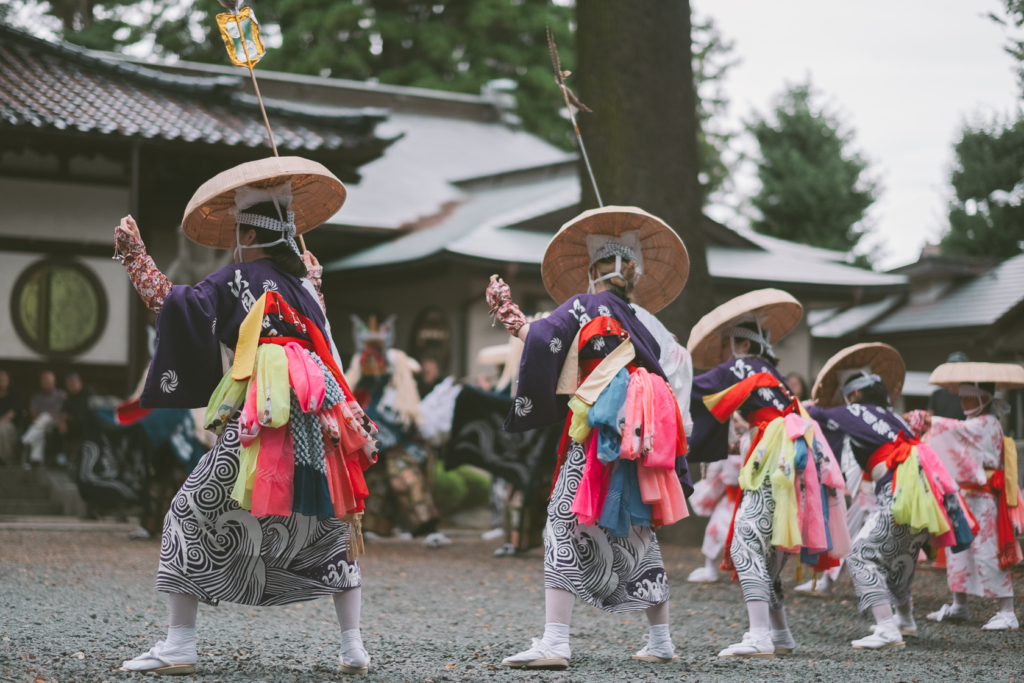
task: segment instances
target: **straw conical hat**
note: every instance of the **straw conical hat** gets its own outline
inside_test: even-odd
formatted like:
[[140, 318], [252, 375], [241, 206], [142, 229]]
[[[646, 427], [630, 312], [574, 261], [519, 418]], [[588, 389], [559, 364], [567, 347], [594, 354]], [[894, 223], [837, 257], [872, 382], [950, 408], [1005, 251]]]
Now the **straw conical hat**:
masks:
[[683, 289], [688, 276], [689, 262], [687, 251], [680, 237], [666, 224], [658, 218], [636, 207], [609, 206], [584, 212], [564, 225], [551, 241], [546, 249], [542, 265], [542, 275], [547, 291], [557, 304], [561, 304], [572, 296], [586, 292], [589, 284], [590, 257], [587, 244], [587, 235], [619, 236], [625, 232], [640, 231], [640, 241], [644, 272], [638, 280], [633, 293], [634, 301], [640, 306], [653, 313], [660, 311], [675, 299]]
[[235, 190], [246, 185], [262, 188], [278, 186], [290, 180], [292, 184], [292, 200], [290, 210], [295, 212], [296, 235], [301, 235], [319, 226], [338, 211], [344, 203], [347, 195], [344, 185], [324, 165], [299, 157], [272, 157], [242, 164], [217, 175], [198, 189], [187, 206], [181, 227], [188, 238], [200, 244], [216, 248], [230, 248], [235, 230], [235, 216], [228, 212], [235, 207]]
[[932, 373], [929, 380], [929, 384], [944, 386], [951, 389], [957, 389], [961, 383], [995, 383], [997, 389], [1017, 389], [1024, 388], [1024, 367], [1013, 364], [1003, 364], [976, 362], [964, 362], [960, 363], [946, 363], [937, 367]]
[[906, 366], [899, 352], [891, 346], [883, 343], [862, 343], [844, 349], [829, 359], [818, 375], [812, 390], [812, 398], [816, 400], [819, 407], [827, 408], [842, 402], [837, 397], [839, 390], [839, 373], [844, 370], [859, 368], [870, 367], [872, 373], [879, 375], [889, 392], [890, 403], [895, 403], [901, 394], [906, 374]]
[[773, 344], [779, 341], [795, 328], [802, 317], [803, 307], [796, 299], [786, 292], [776, 289], [763, 289], [746, 293], [723, 304], [704, 316], [691, 331], [687, 347], [696, 368], [712, 368], [728, 359], [728, 353], [723, 350], [721, 331], [740, 323], [755, 321], [770, 333], [770, 340]]

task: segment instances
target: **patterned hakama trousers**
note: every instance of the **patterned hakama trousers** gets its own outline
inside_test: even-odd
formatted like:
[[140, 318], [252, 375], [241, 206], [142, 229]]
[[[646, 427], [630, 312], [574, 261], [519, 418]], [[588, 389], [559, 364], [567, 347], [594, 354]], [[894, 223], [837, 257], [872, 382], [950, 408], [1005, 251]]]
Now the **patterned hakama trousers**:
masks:
[[577, 516], [571, 509], [586, 463], [586, 456], [582, 445], [570, 440], [570, 448], [558, 477], [548, 508], [548, 518], [544, 533], [545, 555], [545, 587], [568, 591], [591, 605], [612, 613], [623, 613], [643, 610], [670, 599], [667, 577], [654, 531], [648, 527], [633, 527], [628, 538], [618, 538], [600, 527], [578, 524]]
[[852, 550], [847, 559], [847, 565], [858, 599], [860, 611], [864, 612], [876, 606], [885, 605], [904, 606], [911, 601], [911, 588], [919, 551], [929, 536], [927, 530], [915, 532], [907, 525], [895, 523], [892, 511], [893, 498], [891, 481], [878, 493], [875, 507], [854, 541]]
[[768, 602], [770, 610], [775, 611], [783, 607], [781, 573], [789, 555], [771, 544], [775, 503], [772, 496], [770, 479], [766, 477], [763, 486], [755, 491], [741, 490], [742, 499], [736, 515], [730, 552], [740, 583], [745, 602]]
[[255, 606], [281, 605], [339, 593], [362, 585], [357, 562], [349, 562], [347, 553], [350, 525], [333, 518], [321, 521], [314, 517], [295, 514], [288, 517], [254, 517], [229, 497], [238, 474], [240, 445], [237, 423], [231, 423], [210, 452], [205, 454], [174, 499], [165, 518], [157, 583], [157, 591], [192, 595], [211, 605], [223, 601]]

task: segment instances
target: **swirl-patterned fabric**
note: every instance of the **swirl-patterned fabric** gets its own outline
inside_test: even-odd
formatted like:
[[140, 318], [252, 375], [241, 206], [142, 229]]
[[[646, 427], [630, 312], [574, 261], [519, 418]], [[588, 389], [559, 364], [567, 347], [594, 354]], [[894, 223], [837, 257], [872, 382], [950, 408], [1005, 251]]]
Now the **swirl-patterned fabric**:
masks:
[[771, 544], [775, 506], [771, 490], [771, 483], [767, 478], [759, 490], [743, 492], [740, 507], [736, 514], [730, 553], [735, 570], [738, 576], [745, 602], [768, 602], [770, 610], [779, 610], [783, 605], [781, 574], [789, 554]]
[[858, 608], [863, 612], [877, 606], [889, 604], [897, 606], [906, 605], [911, 599], [911, 588], [919, 551], [929, 536], [927, 529], [915, 532], [908, 525], [896, 523], [892, 511], [893, 502], [892, 483], [888, 481], [877, 495], [876, 505], [855, 539], [851, 553], [847, 557], [847, 565], [858, 600]]
[[600, 527], [578, 524], [577, 516], [571, 509], [586, 463], [586, 456], [582, 445], [570, 440], [570, 446], [548, 507], [548, 520], [544, 533], [545, 555], [545, 587], [569, 591], [589, 604], [611, 613], [627, 613], [646, 609], [669, 599], [669, 587], [655, 532], [650, 527], [633, 527], [628, 538], [618, 538]]
[[157, 581], [157, 591], [194, 595], [209, 605], [224, 601], [254, 606], [282, 605], [346, 591], [362, 585], [358, 563], [348, 561], [347, 553], [350, 525], [335, 518], [317, 521], [316, 517], [294, 514], [288, 517], [255, 518], [231, 499], [231, 490], [237, 478], [240, 446], [237, 423], [232, 422], [210, 452], [205, 455], [175, 497], [165, 519]]

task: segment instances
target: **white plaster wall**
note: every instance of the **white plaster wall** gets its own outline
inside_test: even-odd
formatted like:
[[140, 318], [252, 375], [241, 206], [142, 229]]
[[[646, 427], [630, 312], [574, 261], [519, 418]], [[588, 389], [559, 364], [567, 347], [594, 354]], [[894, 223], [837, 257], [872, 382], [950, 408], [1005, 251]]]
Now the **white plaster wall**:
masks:
[[130, 195], [128, 188], [45, 181], [0, 178], [0, 206], [5, 207], [0, 214], [0, 236], [112, 244], [113, 229], [129, 209]]
[[[131, 286], [122, 266], [114, 260], [98, 257], [80, 257], [75, 259], [86, 266], [96, 275], [104, 290], [107, 301], [107, 320], [103, 333], [95, 344], [85, 352], [71, 359], [73, 363], [94, 364], [128, 364], [128, 350], [129, 312]], [[26, 268], [37, 261], [46, 258], [46, 254], [17, 253], [0, 251], [0, 360], [46, 360], [45, 356], [37, 353], [24, 344], [15, 331], [10, 308], [10, 299], [15, 282]]]

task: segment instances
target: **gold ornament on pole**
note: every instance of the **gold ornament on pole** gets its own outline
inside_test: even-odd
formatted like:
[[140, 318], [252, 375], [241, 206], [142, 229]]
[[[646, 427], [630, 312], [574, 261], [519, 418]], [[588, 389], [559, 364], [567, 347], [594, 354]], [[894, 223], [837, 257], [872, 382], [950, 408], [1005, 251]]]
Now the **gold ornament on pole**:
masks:
[[[251, 7], [243, 7], [245, 0], [217, 0], [229, 12], [216, 15], [216, 20], [229, 57], [233, 65], [248, 67], [254, 89], [261, 111], [271, 147], [275, 157], [279, 156], [275, 141], [255, 75], [254, 67], [266, 53], [260, 35], [259, 24]], [[303, 251], [307, 251], [303, 238], [300, 234], [298, 238]]]

